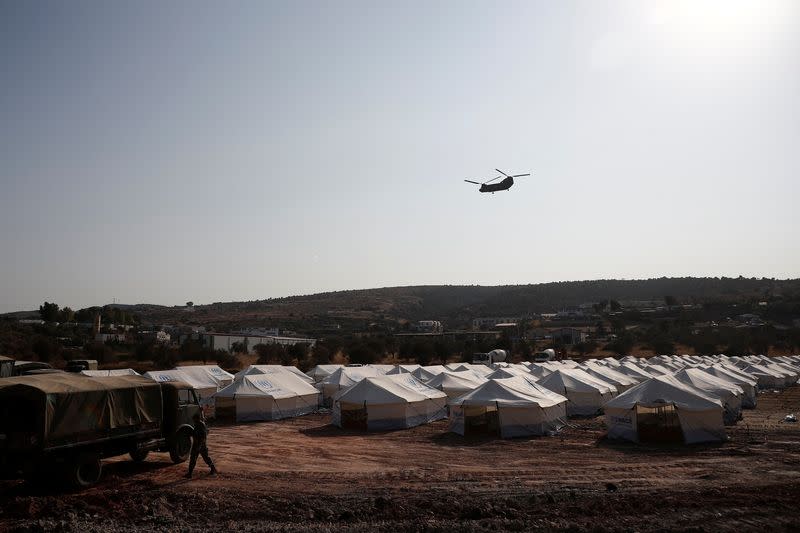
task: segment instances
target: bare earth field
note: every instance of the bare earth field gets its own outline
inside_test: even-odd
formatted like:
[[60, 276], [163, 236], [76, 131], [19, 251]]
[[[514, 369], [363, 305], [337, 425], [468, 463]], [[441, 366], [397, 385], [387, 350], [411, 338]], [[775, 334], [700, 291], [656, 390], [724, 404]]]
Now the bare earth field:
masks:
[[106, 461], [102, 483], [82, 493], [60, 494], [14, 481], [0, 481], [0, 531], [229, 530], [264, 531], [469, 531], [557, 529], [603, 531], [775, 531], [800, 529], [797, 505], [800, 494], [800, 425], [781, 422], [786, 413], [800, 413], [800, 386], [781, 393], [768, 392], [759, 396], [759, 409], [745, 411], [744, 420], [729, 430], [730, 441], [720, 445], [648, 447], [606, 441], [601, 418], [576, 421], [561, 436], [511, 440], [467, 439], [448, 433], [446, 421], [403, 431], [366, 434], [346, 432], [330, 426], [328, 415], [321, 414], [280, 422], [213, 427], [208, 444], [222, 474], [210, 478], [202, 461], [193, 480], [185, 480], [186, 465], [172, 465], [165, 454], [152, 454], [146, 463], [138, 465], [122, 459]]

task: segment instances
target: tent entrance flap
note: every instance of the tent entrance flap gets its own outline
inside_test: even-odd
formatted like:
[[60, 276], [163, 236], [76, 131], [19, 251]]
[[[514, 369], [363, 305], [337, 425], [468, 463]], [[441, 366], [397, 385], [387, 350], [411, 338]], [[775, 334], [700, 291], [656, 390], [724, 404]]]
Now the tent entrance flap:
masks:
[[636, 415], [638, 440], [643, 443], [684, 443], [684, 438], [680, 422], [677, 411], [673, 404], [667, 404], [662, 406], [652, 407], [636, 406]]
[[341, 426], [343, 429], [347, 429], [363, 431], [367, 431], [367, 420], [368, 420], [366, 403], [362, 404], [351, 404], [344, 403], [340, 404], [341, 414]]
[[489, 407], [464, 407], [464, 436], [485, 436], [490, 435], [500, 437], [500, 422], [499, 411], [495, 406]]
[[236, 420], [236, 403], [234, 398], [229, 398], [221, 397], [216, 399], [215, 414], [215, 418], [218, 420], [231, 422]]

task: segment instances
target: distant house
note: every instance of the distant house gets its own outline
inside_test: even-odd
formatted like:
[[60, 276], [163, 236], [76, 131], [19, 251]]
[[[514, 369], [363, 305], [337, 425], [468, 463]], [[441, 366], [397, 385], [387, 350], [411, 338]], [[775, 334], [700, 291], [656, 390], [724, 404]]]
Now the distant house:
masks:
[[110, 333], [97, 333], [95, 336], [95, 341], [100, 343], [113, 342], [125, 342], [127, 336], [123, 333], [117, 333], [114, 332]]
[[417, 323], [414, 328], [416, 331], [426, 333], [438, 333], [442, 332], [444, 328], [440, 321], [430, 320], [422, 320]]
[[164, 331], [145, 331], [140, 333], [141, 338], [145, 342], [152, 342], [160, 344], [168, 344], [171, 339], [171, 335]]

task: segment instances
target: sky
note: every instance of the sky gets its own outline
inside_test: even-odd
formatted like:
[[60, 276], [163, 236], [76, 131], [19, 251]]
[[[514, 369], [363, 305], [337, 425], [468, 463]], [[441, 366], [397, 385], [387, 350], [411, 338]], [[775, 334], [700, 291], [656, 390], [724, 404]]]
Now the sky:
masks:
[[[676, 276], [800, 277], [800, 3], [790, 0], [433, 2], [103, 1], [11, 1], [0, 2], [0, 312], [37, 308], [45, 300], [74, 308], [117, 302], [177, 305], [260, 299], [335, 290], [426, 284], [500, 285], [588, 279]], [[532, 172], [507, 191], [484, 195], [463, 179], [482, 182], [498, 176], [495, 167], [513, 174]]]

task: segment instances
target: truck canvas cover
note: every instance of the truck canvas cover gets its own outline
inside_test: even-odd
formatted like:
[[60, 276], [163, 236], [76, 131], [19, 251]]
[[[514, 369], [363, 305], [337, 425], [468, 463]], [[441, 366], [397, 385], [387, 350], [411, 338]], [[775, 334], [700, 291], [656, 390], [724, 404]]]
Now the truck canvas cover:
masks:
[[33, 447], [49, 448], [98, 439], [126, 435], [132, 432], [151, 429], [158, 432], [162, 415], [162, 401], [160, 384], [139, 376], [104, 377], [100, 378], [64, 373], [10, 378], [0, 381], [0, 447], [18, 450]]

